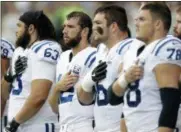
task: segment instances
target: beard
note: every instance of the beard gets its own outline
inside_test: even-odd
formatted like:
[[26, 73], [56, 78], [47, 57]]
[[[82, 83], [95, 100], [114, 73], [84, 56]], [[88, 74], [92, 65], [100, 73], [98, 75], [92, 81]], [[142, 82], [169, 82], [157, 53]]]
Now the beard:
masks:
[[81, 39], [81, 30], [76, 36], [66, 43], [66, 46], [69, 48], [74, 48], [75, 47], [80, 43]]
[[180, 39], [181, 39], [181, 33], [179, 33], [175, 30], [177, 29], [174, 29], [174, 36]]
[[30, 41], [30, 36], [27, 31], [26, 29], [24, 33], [24, 34], [17, 39], [16, 41], [16, 45], [17, 47], [21, 47], [25, 49], [28, 45]]

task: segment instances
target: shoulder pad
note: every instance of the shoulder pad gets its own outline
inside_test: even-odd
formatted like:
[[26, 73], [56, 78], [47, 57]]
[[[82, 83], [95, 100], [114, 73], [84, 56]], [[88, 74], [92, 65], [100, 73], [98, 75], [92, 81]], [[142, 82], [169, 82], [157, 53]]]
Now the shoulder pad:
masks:
[[39, 59], [47, 62], [56, 64], [58, 59], [59, 58], [62, 51], [60, 45], [57, 43], [53, 41], [42, 41], [38, 44], [37, 44], [31, 48], [34, 53], [38, 55], [36, 56], [40, 58]]
[[130, 45], [133, 41], [135, 39], [124, 39], [126, 40], [122, 40], [119, 45], [116, 51], [119, 55], [123, 54], [128, 50]]
[[7, 41], [3, 39], [1, 39], [1, 56], [7, 58], [12, 58], [13, 53], [15, 48], [14, 45]]
[[158, 43], [152, 53], [153, 53], [154, 56], [158, 56], [163, 59], [174, 60], [181, 60], [181, 40], [177, 39], [179, 38], [173, 37], [166, 37], [165, 39], [159, 42]]

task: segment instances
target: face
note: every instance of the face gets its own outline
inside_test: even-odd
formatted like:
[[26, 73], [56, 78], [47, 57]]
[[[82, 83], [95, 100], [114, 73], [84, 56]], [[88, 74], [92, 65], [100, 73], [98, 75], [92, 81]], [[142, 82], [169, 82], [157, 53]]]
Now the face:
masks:
[[136, 19], [136, 38], [145, 42], [146, 42], [153, 36], [154, 32], [154, 21], [152, 19], [151, 13], [147, 10], [139, 10], [139, 13], [137, 18]]
[[174, 36], [179, 38], [180, 40], [181, 38], [181, 14], [177, 13], [176, 16], [176, 24], [174, 26], [174, 30], [173, 28], [174, 32]]
[[16, 46], [19, 47], [19, 46], [25, 48], [26, 48], [30, 41], [30, 36], [28, 32], [28, 28], [26, 26], [23, 22], [19, 21], [17, 24], [16, 39]]
[[74, 48], [75, 47], [80, 43], [81, 39], [81, 32], [82, 30], [79, 24], [78, 23], [79, 19], [78, 21], [78, 18], [71, 18], [68, 20], [66, 20], [64, 24], [63, 35], [64, 42], [66, 45], [67, 46], [70, 48]]
[[107, 20], [105, 18], [105, 14], [101, 13], [99, 13], [95, 15], [93, 22], [93, 40], [99, 42], [103, 42], [104, 44], [106, 40], [107, 41], [109, 34], [109, 27], [107, 25]]

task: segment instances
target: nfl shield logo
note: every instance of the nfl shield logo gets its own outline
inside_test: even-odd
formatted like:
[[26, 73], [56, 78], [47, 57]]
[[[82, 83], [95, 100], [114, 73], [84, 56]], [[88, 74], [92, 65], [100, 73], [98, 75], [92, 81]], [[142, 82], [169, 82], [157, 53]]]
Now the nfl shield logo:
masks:
[[72, 72], [77, 75], [79, 75], [81, 68], [79, 65], [75, 65]]

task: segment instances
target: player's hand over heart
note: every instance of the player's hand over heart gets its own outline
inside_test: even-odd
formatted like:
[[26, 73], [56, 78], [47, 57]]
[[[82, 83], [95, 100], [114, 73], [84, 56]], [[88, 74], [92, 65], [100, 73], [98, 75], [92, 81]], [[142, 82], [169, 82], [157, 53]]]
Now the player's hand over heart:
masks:
[[55, 87], [57, 91], [66, 91], [75, 85], [75, 84], [78, 80], [78, 76], [76, 75], [72, 75], [71, 72], [69, 72], [65, 74], [62, 78], [56, 85]]
[[143, 75], [144, 71], [143, 67], [138, 65], [139, 60], [137, 61], [136, 61], [135, 65], [131, 66], [125, 73], [125, 78], [129, 84], [130, 83], [135, 82], [137, 80], [141, 79]]

